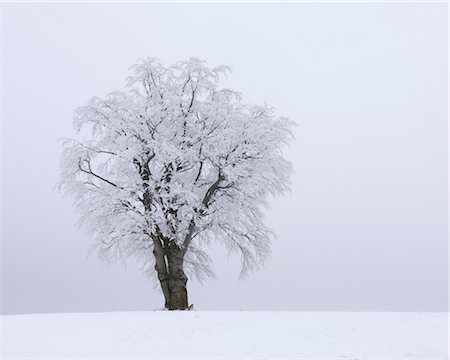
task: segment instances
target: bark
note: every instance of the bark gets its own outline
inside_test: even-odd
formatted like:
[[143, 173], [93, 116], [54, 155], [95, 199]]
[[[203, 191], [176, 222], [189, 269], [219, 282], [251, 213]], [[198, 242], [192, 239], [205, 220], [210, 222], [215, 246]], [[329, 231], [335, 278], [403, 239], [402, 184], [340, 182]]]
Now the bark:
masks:
[[189, 308], [187, 289], [186, 285], [188, 280], [183, 269], [184, 251], [177, 245], [173, 242], [170, 242], [168, 248], [168, 268], [169, 278], [170, 300], [168, 308], [170, 310], [185, 310]]
[[183, 264], [185, 251], [173, 241], [166, 241], [155, 236], [154, 239], [154, 249], [153, 253], [155, 257], [155, 267], [165, 300], [165, 308], [171, 310], [184, 310], [189, 309], [187, 289], [187, 277], [183, 269]]
[[154, 248], [153, 253], [155, 257], [155, 269], [157, 272], [157, 274], [165, 300], [165, 307], [169, 308], [171, 300], [171, 293], [169, 285], [169, 275], [167, 269], [165, 257], [165, 251], [159, 239], [155, 237], [154, 239]]

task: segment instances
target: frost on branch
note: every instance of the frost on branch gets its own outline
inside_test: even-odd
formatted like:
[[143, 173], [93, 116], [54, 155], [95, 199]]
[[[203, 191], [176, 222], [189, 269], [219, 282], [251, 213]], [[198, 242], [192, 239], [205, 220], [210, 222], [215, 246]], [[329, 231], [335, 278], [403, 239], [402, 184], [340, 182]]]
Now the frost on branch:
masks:
[[148, 269], [156, 268], [160, 281], [164, 281], [164, 271], [160, 272], [156, 253], [161, 250], [164, 255], [175, 245], [182, 253], [185, 269], [198, 278], [211, 275], [210, 259], [205, 251], [205, 245], [214, 241], [224, 243], [229, 250], [239, 252], [242, 259], [242, 274], [259, 266], [268, 253], [272, 233], [262, 222], [262, 210], [269, 195], [281, 195], [288, 189], [291, 166], [282, 156], [282, 147], [292, 139], [291, 127], [293, 123], [287, 119], [276, 116], [272, 108], [243, 103], [239, 93], [219, 87], [219, 79], [230, 71], [227, 67], [209, 68], [204, 61], [194, 58], [165, 67], [157, 59], [147, 58], [132, 66], [132, 75], [128, 78], [126, 91], [114, 91], [103, 98], [95, 97], [74, 112], [74, 124], [79, 133], [89, 134], [88, 140], [65, 139], [61, 163], [61, 176], [60, 185], [64, 192], [72, 196], [82, 224], [94, 235], [99, 252], [109, 260], [136, 258]]

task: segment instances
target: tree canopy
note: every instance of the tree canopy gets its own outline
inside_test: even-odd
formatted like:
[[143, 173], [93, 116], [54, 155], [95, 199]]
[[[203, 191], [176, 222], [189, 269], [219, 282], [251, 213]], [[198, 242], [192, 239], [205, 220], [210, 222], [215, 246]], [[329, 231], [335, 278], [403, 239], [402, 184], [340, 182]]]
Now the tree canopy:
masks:
[[102, 98], [94, 97], [84, 106], [79, 107], [74, 114], [74, 124], [79, 134], [78, 139], [64, 139], [60, 185], [64, 192], [72, 196], [81, 221], [94, 236], [97, 248], [104, 257], [111, 260], [135, 257], [150, 271], [155, 264], [155, 257], [151, 255], [157, 241], [164, 247], [174, 243], [183, 253], [185, 269], [200, 279], [212, 273], [210, 259], [205, 251], [205, 244], [215, 241], [225, 244], [229, 250], [239, 252], [242, 259], [242, 274], [258, 266], [269, 252], [272, 233], [262, 222], [262, 210], [269, 196], [283, 194], [289, 187], [291, 165], [282, 155], [283, 146], [292, 139], [292, 121], [276, 115], [271, 107], [243, 103], [240, 93], [219, 86], [220, 79], [230, 71], [225, 65], [210, 69], [204, 61], [193, 58], [166, 67], [153, 57], [139, 61], [131, 67], [132, 74], [128, 79], [125, 91], [114, 91]]

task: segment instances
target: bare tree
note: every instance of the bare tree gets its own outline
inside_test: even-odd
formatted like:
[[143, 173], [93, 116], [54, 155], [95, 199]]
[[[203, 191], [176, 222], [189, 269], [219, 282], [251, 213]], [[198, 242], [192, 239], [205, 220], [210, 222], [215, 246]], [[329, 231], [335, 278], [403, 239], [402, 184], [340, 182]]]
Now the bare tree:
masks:
[[159, 280], [167, 309], [188, 309], [187, 274], [192, 274], [200, 279], [212, 275], [210, 259], [204, 249], [209, 241], [223, 242], [230, 251], [239, 251], [242, 258], [242, 274], [258, 267], [269, 253], [272, 233], [263, 223], [261, 210], [270, 195], [282, 195], [289, 187], [291, 165], [282, 157], [281, 148], [292, 139], [291, 127], [293, 123], [285, 118], [277, 117], [272, 108], [242, 103], [240, 93], [219, 87], [219, 77], [228, 72], [228, 67], [222, 66], [210, 69], [205, 62], [195, 58], [166, 67], [155, 58], [147, 58], [132, 66], [133, 75], [129, 77], [126, 92], [116, 91], [109, 94], [103, 99], [96, 97], [75, 111], [74, 124], [83, 140], [65, 139], [62, 157], [60, 186], [64, 192], [71, 195], [82, 222], [93, 235], [99, 252], [109, 260], [136, 258], [143, 263], [146, 270], [154, 272]]

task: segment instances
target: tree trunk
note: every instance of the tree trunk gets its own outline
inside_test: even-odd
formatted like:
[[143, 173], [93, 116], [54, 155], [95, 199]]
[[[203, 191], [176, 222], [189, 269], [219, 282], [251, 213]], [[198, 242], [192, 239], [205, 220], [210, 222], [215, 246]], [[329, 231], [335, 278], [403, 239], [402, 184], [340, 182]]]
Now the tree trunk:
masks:
[[154, 241], [154, 248], [153, 253], [155, 257], [155, 269], [157, 272], [158, 279], [160, 283], [165, 299], [165, 308], [169, 308], [170, 300], [169, 273], [168, 275], [165, 257], [165, 251], [161, 244], [159, 240]]
[[159, 239], [155, 239], [154, 243], [155, 245], [153, 253], [155, 257], [155, 267], [165, 300], [165, 308], [171, 310], [185, 310], [189, 308], [187, 290], [186, 284], [188, 279], [183, 270], [183, 264], [185, 251], [181, 248], [173, 241], [166, 242], [165, 248]]
[[170, 242], [167, 250], [169, 282], [170, 298], [168, 309], [171, 310], [185, 310], [189, 308], [187, 290], [186, 284], [188, 279], [183, 270], [184, 252], [180, 247], [173, 242]]

